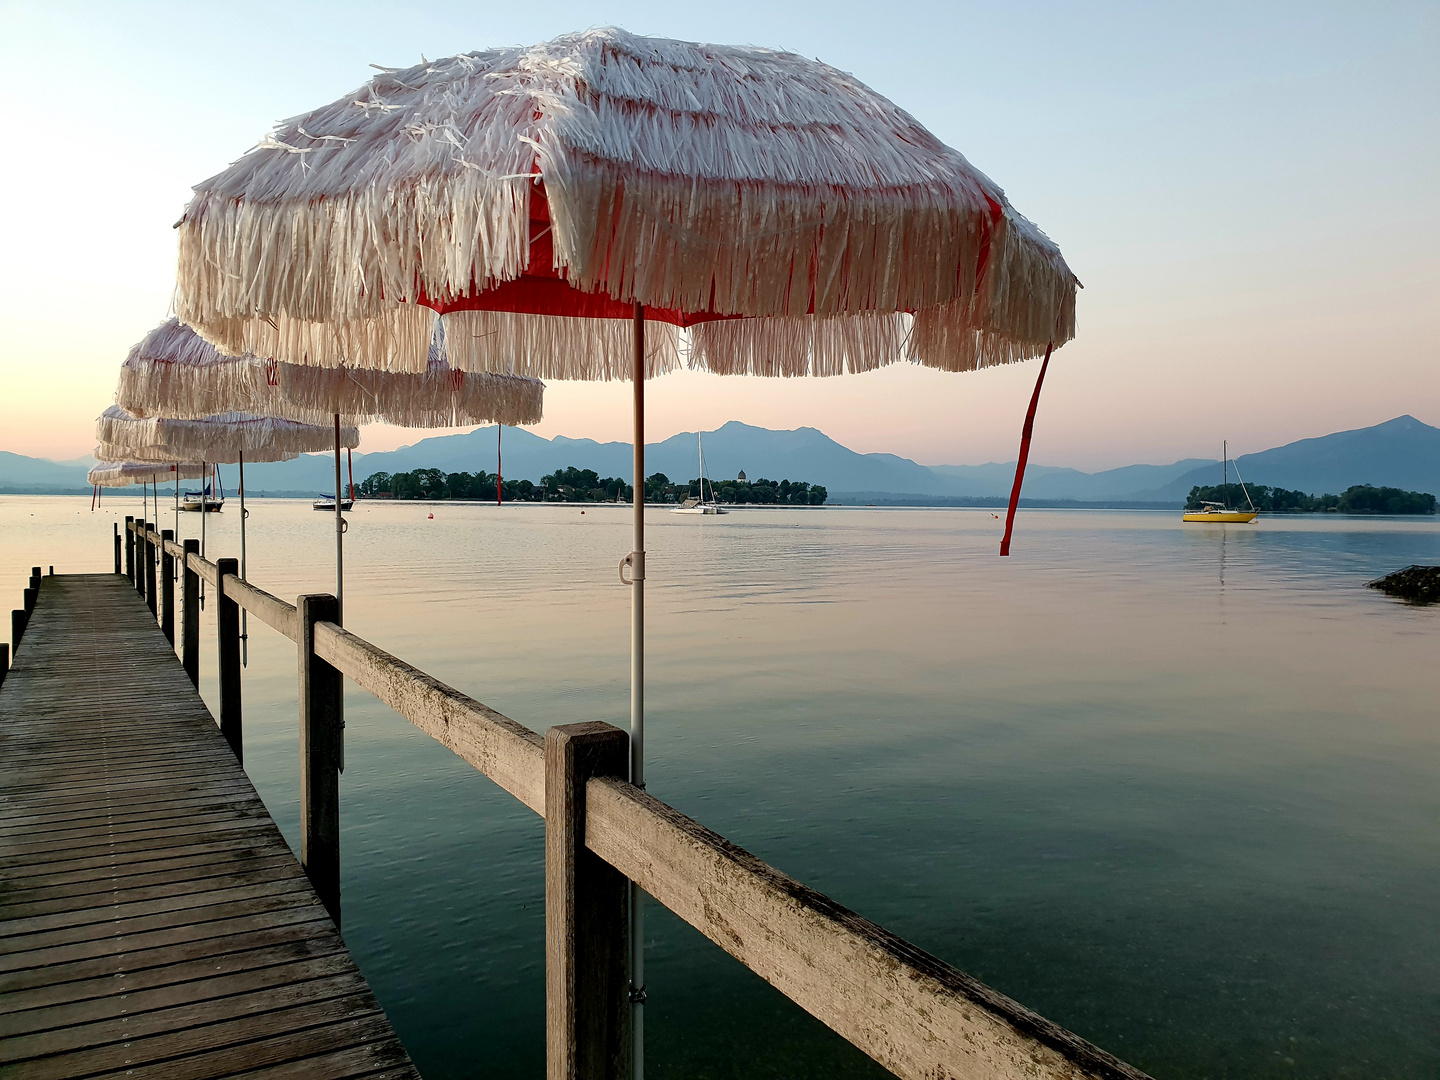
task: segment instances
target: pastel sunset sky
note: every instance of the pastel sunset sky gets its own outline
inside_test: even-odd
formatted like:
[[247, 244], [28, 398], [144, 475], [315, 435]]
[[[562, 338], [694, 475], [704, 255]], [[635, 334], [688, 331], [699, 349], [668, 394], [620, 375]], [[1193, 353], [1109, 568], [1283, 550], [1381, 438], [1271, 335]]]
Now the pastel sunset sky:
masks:
[[[364, 83], [372, 69], [613, 23], [637, 33], [794, 50], [851, 72], [910, 112], [1004, 187], [1016, 207], [1053, 236], [1082, 280], [1078, 339], [1056, 354], [1042, 402], [1032, 460], [1089, 469], [1217, 454], [1222, 437], [1236, 454], [1406, 414], [1440, 425], [1440, 256], [1440, 7], [1433, 3], [983, 4], [963, 2], [807, 3], [488, 2], [420, 5], [360, 2], [104, 3], [0, 0], [0, 64], [5, 74], [6, 138], [0, 188], [0, 450], [70, 460], [93, 448], [93, 420], [111, 401], [117, 368], [130, 346], [169, 313], [176, 234], [190, 188], [253, 146], [277, 120], [330, 101]], [[896, 452], [928, 464], [1012, 461], [1037, 362], [953, 376], [908, 366], [842, 379], [769, 380], [675, 373], [652, 384], [649, 439], [737, 420], [778, 428], [814, 425], [855, 450]], [[628, 438], [627, 386], [551, 382], [540, 434]], [[369, 427], [363, 449], [393, 449], [426, 433]]]

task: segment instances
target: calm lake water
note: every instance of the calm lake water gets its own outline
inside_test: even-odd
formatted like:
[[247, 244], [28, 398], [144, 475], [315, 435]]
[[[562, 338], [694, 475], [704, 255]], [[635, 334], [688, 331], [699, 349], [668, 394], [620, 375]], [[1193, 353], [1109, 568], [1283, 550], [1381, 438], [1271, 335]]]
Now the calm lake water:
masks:
[[[1440, 1076], [1440, 723], [1436, 701], [1440, 608], [1409, 608], [1361, 585], [1409, 562], [1440, 563], [1440, 525], [1433, 519], [1269, 518], [1251, 526], [1182, 526], [1176, 513], [1024, 511], [1010, 560], [995, 556], [1002, 523], [985, 510], [744, 510], [716, 520], [650, 513], [649, 790], [777, 866], [1160, 1078], [1424, 1078]], [[543, 831], [540, 819], [367, 695], [351, 688], [342, 802], [345, 937], [426, 1079], [543, 1075]], [[615, 566], [629, 546], [628, 508], [360, 503], [346, 543], [348, 626], [531, 728], [595, 719], [627, 724], [629, 597]], [[648, 908], [647, 1067], [650, 1077], [880, 1077], [881, 1070], [665, 911]], [[298, 777], [294, 646], [253, 621], [245, 683], [246, 767], [288, 838], [296, 843]], [[13, 607], [33, 563], [68, 572], [109, 570], [111, 522], [140, 508], [136, 495], [91, 512], [85, 499], [0, 497], [0, 586]], [[304, 502], [256, 500], [249, 523], [250, 578], [280, 596], [333, 589], [333, 526]], [[239, 554], [234, 501], [209, 522], [211, 555]], [[213, 645], [202, 645], [203, 692], [215, 703]]]

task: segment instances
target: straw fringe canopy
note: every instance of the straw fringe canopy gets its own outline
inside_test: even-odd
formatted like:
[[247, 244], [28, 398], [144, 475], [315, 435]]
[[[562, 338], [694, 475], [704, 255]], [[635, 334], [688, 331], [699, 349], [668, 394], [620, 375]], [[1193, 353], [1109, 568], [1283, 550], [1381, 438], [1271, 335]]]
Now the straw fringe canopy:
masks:
[[362, 369], [308, 367], [260, 359], [252, 355], [225, 356], [173, 317], [155, 329], [131, 350], [121, 369], [116, 404], [133, 416], [197, 419], [229, 411], [250, 412], [324, 426], [336, 412], [351, 423], [388, 423], [411, 428], [453, 427], [494, 422], [513, 426], [537, 423], [542, 418], [544, 384], [535, 378], [455, 371], [443, 359], [443, 339], [434, 340], [426, 370], [415, 375]]
[[560, 378], [627, 377], [631, 329], [621, 321], [636, 301], [660, 324], [647, 333], [652, 374], [681, 363], [679, 328], [688, 326], [689, 366], [716, 372], [794, 375], [868, 370], [903, 358], [952, 371], [1022, 360], [1073, 337], [1076, 280], [1053, 242], [1011, 207], [1001, 189], [899, 108], [844, 72], [794, 54], [654, 39], [603, 28], [531, 47], [477, 52], [383, 73], [346, 98], [285, 123], [229, 169], [198, 186], [181, 225], [177, 305], [179, 316], [227, 353], [251, 352], [295, 363], [424, 370], [435, 311], [447, 323], [450, 361], [461, 369]]
[[[110, 406], [97, 421], [97, 459], [112, 460], [234, 462], [243, 454], [248, 462], [283, 461], [308, 453], [334, 449], [334, 428], [236, 412], [195, 419], [178, 419], [163, 417], [136, 418], [118, 406]], [[340, 428], [341, 447], [353, 448], [359, 445], [359, 434], [355, 427]]]
[[175, 463], [158, 465], [154, 463], [130, 461], [115, 462], [101, 460], [87, 473], [87, 482], [93, 486], [118, 487], [139, 483], [169, 482], [178, 477], [183, 480], [198, 479], [201, 475], [201, 466], [197, 464]]

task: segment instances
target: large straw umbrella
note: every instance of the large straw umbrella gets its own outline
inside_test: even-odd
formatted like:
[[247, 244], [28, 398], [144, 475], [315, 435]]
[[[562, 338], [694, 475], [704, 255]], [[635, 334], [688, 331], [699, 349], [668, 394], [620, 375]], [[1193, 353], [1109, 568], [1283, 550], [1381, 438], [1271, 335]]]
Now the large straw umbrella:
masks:
[[[115, 401], [134, 416], [201, 417], [217, 411], [242, 410], [313, 424], [385, 423], [412, 428], [456, 427], [487, 423], [521, 425], [537, 423], [542, 417], [544, 384], [537, 379], [501, 374], [463, 372], [450, 367], [444, 357], [443, 339], [437, 327], [423, 371], [398, 373], [368, 368], [340, 367], [323, 368], [279, 362], [250, 355], [225, 356], [176, 319], [169, 319], [133, 348], [122, 366]], [[343, 521], [340, 517], [339, 446], [336, 442], [337, 599], [343, 599]]]
[[[689, 367], [724, 374], [827, 375], [870, 370], [901, 360], [956, 372], [1031, 358], [1073, 337], [1076, 281], [1056, 246], [1011, 207], [1001, 189], [899, 108], [842, 71], [793, 54], [644, 38], [605, 28], [534, 46], [472, 53], [380, 74], [354, 94], [284, 124], [228, 169], [198, 186], [181, 224], [177, 314], [222, 350], [323, 367], [344, 364], [421, 371], [437, 312], [444, 322], [449, 360], [462, 370], [634, 382], [634, 516], [632, 550], [622, 563], [632, 585], [631, 780], [643, 785], [644, 380], [680, 365], [683, 328]], [[643, 1001], [638, 890], [632, 932], [632, 995]], [[634, 1046], [644, 1043], [636, 1006]]]

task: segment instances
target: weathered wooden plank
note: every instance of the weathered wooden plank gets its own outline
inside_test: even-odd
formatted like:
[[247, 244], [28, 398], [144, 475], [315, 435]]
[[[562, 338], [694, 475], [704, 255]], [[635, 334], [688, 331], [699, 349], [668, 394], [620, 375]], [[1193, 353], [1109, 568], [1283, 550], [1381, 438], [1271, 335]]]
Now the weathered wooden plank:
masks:
[[197, 894], [210, 895], [220, 890], [298, 879], [292, 864], [278, 858], [265, 865], [247, 861], [241, 869], [231, 868], [208, 875], [190, 869], [156, 876], [162, 879], [141, 885], [113, 886], [107, 889], [20, 898], [7, 895], [0, 905], [0, 919], [16, 921], [47, 916], [59, 922], [67, 915], [74, 914], [78, 923], [82, 913], [93, 911], [102, 904], [109, 913], [126, 909], [128, 905], [172, 900]]
[[[272, 1037], [241, 1041], [225, 1047], [151, 1062], [138, 1057], [136, 1064], [95, 1075], [91, 1080], [133, 1080], [136, 1076], [161, 1080], [203, 1080], [207, 1078], [242, 1074], [249, 1080], [255, 1075], [253, 1070], [282, 1065], [300, 1066], [300, 1076], [308, 1075], [303, 1068], [322, 1054], [377, 1046], [389, 1028], [382, 1016], [362, 1014], [345, 1022], [320, 1025], [288, 1032]], [[61, 1080], [65, 1073], [37, 1075], [36, 1080]], [[140, 1053], [153, 1052], [147, 1041], [134, 1049]], [[408, 1077], [417, 1075], [412, 1071], [393, 1074]], [[247, 1033], [242, 1029], [234, 1038], [244, 1038]], [[309, 1017], [296, 1016], [294, 1022], [302, 1022]]]
[[[222, 979], [226, 974], [335, 957], [337, 963], [348, 963], [343, 947], [337, 935], [313, 936], [242, 949], [237, 943], [246, 939], [236, 937], [218, 952], [208, 951], [194, 959], [172, 959], [166, 963], [135, 967], [127, 963], [125, 971], [114, 972], [114, 962], [109, 962], [93, 976], [69, 978], [47, 984], [0, 993], [0, 1032], [30, 1030], [35, 1022], [26, 1014], [43, 1011], [47, 1022], [53, 1017], [48, 1008], [96, 999], [115, 999], [115, 980], [123, 977], [125, 990], [120, 998], [143, 991], [173, 986], [183, 987], [203, 979]], [[161, 955], [160, 949], [132, 955], [126, 960], [142, 962]]]
[[[141, 1037], [127, 1037], [123, 1030], [135, 1024], [109, 1024], [117, 1038], [108, 1044], [20, 1059], [26, 1067], [18, 1072], [29, 1080], [62, 1080], [115, 1070], [130, 1070], [139, 1066], [164, 1063], [166, 1077], [228, 1075], [250, 1064], [270, 1064], [252, 1057], [255, 1040], [277, 1039], [273, 1052], [283, 1060], [295, 1060], [298, 1043], [304, 1046], [306, 1030], [340, 1026], [341, 1020], [384, 1019], [370, 993], [354, 993], [346, 997], [332, 997], [230, 1019], [219, 1019], [220, 1003], [202, 1003], [189, 1013], [189, 1024]], [[238, 1048], [226, 1072], [187, 1073], [180, 1059], [220, 1048]], [[0, 1052], [10, 1050], [8, 1042]]]
[[64, 996], [65, 988], [76, 981], [127, 978], [136, 973], [202, 959], [206, 964], [250, 949], [295, 942], [313, 942], [340, 948], [340, 941], [327, 914], [318, 909], [310, 913], [287, 909], [277, 913], [223, 921], [189, 929], [202, 931], [194, 936], [164, 933], [127, 940], [121, 947], [98, 955], [63, 958], [48, 957], [52, 962], [0, 973], [0, 994], [40, 990]]
[[[145, 1013], [322, 980], [343, 977], [351, 988], [362, 985], [350, 958], [338, 952], [323, 957], [229, 969], [177, 985], [141, 988], [128, 979], [124, 994], [99, 994], [65, 1004], [18, 1011], [12, 1002], [0, 997], [0, 1043], [11, 1038], [88, 1025], [88, 1032], [77, 1034], [67, 1030], [60, 1036], [70, 1048], [114, 1041], [113, 1026], [103, 1022], [119, 1017], [136, 1018]], [[125, 1027], [126, 1038], [141, 1032], [132, 1019]]]

